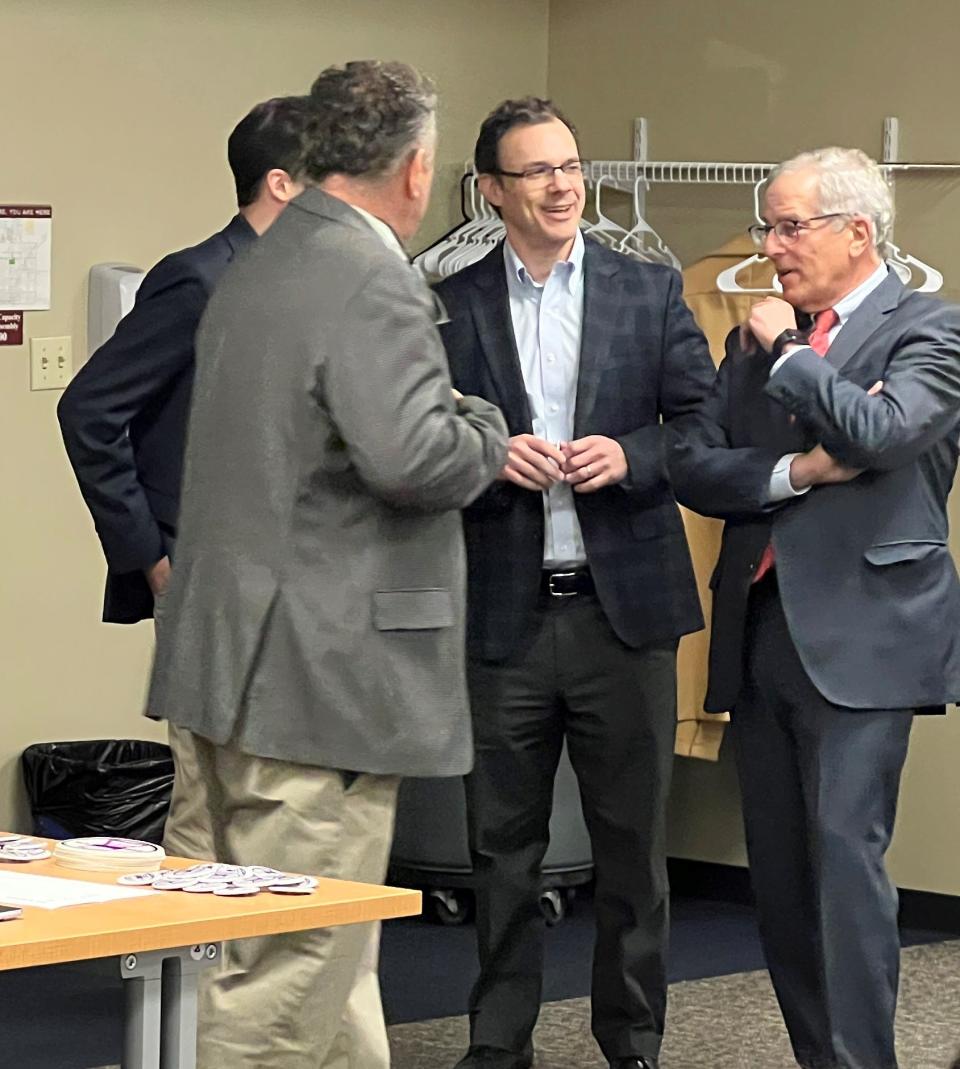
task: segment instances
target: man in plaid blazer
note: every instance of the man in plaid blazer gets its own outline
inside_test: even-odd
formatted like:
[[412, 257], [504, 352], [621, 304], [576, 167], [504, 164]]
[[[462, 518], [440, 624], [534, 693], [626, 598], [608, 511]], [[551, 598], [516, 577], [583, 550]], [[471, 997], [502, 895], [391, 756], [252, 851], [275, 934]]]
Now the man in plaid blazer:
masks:
[[617, 1069], [655, 1068], [664, 1025], [666, 982], [664, 959], [668, 917], [664, 817], [675, 728], [676, 647], [679, 636], [703, 626], [683, 525], [664, 471], [663, 424], [684, 422], [709, 390], [715, 373], [706, 342], [681, 298], [681, 276], [669, 268], [628, 259], [579, 234], [585, 187], [574, 130], [550, 102], [531, 98], [503, 103], [483, 123], [475, 151], [481, 191], [502, 215], [508, 239], [486, 257], [437, 287], [451, 321], [442, 330], [456, 388], [498, 404], [511, 432], [509, 457], [497, 483], [464, 512], [468, 560], [468, 670], [476, 752], [474, 771], [466, 779], [469, 835], [476, 885], [481, 974], [471, 996], [471, 1047], [459, 1066], [518, 1069], [532, 1064], [531, 1034], [540, 1008], [543, 924], [538, 911], [540, 865], [547, 847], [553, 781], [564, 738], [578, 779], [595, 861], [597, 934], [593, 987], [593, 1031], [607, 1059]]

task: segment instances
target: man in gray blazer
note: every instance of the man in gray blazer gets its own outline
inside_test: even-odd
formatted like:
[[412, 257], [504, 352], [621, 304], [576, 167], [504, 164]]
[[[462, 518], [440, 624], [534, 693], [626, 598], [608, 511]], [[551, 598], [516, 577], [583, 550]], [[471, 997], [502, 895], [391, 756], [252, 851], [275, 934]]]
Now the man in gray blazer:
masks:
[[[459, 511], [487, 487], [506, 460], [506, 426], [493, 404], [453, 393], [431, 294], [407, 261], [399, 240], [413, 237], [430, 197], [435, 141], [435, 94], [426, 80], [402, 63], [360, 62], [321, 72], [310, 94], [316, 113], [307, 137], [303, 193], [224, 278], [200, 326], [176, 561], [168, 597], [171, 626], [160, 633], [148, 711], [187, 729], [204, 775], [204, 804], [178, 810], [206, 821], [220, 860], [378, 883], [385, 875], [399, 776], [463, 774], [471, 764], [471, 739], [464, 676], [464, 555]], [[200, 1069], [352, 1065], [375, 1069], [390, 1064], [376, 975], [376, 930], [357, 925], [232, 944], [201, 1000]], [[171, 848], [196, 830], [172, 826], [166, 838]]]
[[715, 578], [708, 710], [733, 709], [732, 729], [741, 783], [749, 855], [767, 961], [799, 1064], [810, 1069], [895, 1069], [894, 1024], [899, 958], [896, 893], [884, 871], [913, 714], [939, 710], [960, 696], [960, 586], [947, 545], [946, 501], [957, 467], [960, 420], [960, 309], [906, 289], [884, 261], [894, 212], [890, 192], [878, 166], [857, 150], [825, 149], [786, 161], [766, 181], [763, 223], [750, 229], [777, 269], [785, 297], [759, 301], [741, 332], [732, 332], [713, 392], [694, 425], [673, 443], [669, 463], [677, 497], [685, 506], [727, 520]]

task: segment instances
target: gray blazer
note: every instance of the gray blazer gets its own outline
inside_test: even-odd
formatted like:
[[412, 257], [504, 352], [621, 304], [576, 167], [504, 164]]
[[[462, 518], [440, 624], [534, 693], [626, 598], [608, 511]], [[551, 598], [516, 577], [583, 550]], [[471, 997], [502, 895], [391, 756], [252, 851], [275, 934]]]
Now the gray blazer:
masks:
[[[957, 469], [960, 428], [960, 308], [905, 289], [892, 274], [856, 309], [823, 360], [810, 350], [798, 351], [770, 378], [767, 360], [740, 350], [736, 330], [731, 334], [713, 393], [670, 451], [670, 468], [679, 501], [697, 511], [726, 519], [721, 557], [711, 583], [714, 591], [710, 681], [706, 709], [713, 711], [735, 706], [742, 683], [742, 653], [751, 579], [765, 545], [772, 539], [781, 599], [792, 639], [810, 679], [828, 701], [853, 709], [902, 709], [939, 707], [960, 697], [960, 585], [948, 545], [947, 498]], [[865, 470], [851, 482], [821, 486], [771, 509], [766, 502], [773, 463], [784, 453], [805, 449], [818, 442], [843, 463]], [[874, 397], [866, 392], [880, 379], [884, 388]]]
[[221, 744], [232, 739], [247, 753], [324, 767], [403, 775], [453, 775], [469, 770], [471, 741], [464, 675], [464, 555], [459, 512], [493, 480], [506, 458], [506, 428], [497, 408], [475, 397], [455, 404], [430, 290], [352, 208], [314, 188], [301, 195], [259, 241], [227, 271], [201, 322], [175, 566], [150, 686], [147, 710]]

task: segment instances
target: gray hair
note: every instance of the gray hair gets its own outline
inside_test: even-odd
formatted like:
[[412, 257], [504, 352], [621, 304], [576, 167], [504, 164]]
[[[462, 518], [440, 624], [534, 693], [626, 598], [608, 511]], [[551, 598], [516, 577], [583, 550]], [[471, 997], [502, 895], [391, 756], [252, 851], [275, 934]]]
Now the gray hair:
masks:
[[376, 180], [391, 175], [410, 152], [427, 143], [435, 129], [436, 93], [430, 79], [403, 62], [351, 61], [342, 67], [332, 66], [321, 72], [311, 88], [310, 99], [314, 112], [304, 164], [305, 177], [317, 184], [332, 173]]
[[836, 147], [828, 147], [802, 153], [780, 164], [769, 173], [761, 187], [761, 196], [765, 197], [770, 185], [782, 175], [810, 170], [818, 174], [817, 209], [819, 214], [840, 214], [866, 217], [872, 225], [874, 245], [881, 258], [888, 259], [895, 211], [892, 191], [879, 165], [861, 150]]

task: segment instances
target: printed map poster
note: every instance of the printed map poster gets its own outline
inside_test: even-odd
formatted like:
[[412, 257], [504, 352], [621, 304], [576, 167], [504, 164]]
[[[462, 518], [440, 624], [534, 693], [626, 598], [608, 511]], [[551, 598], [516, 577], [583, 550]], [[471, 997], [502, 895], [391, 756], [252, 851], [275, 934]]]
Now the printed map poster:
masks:
[[0, 205], [0, 310], [45, 310], [51, 307], [51, 258], [52, 210], [51, 206], [25, 205]]

